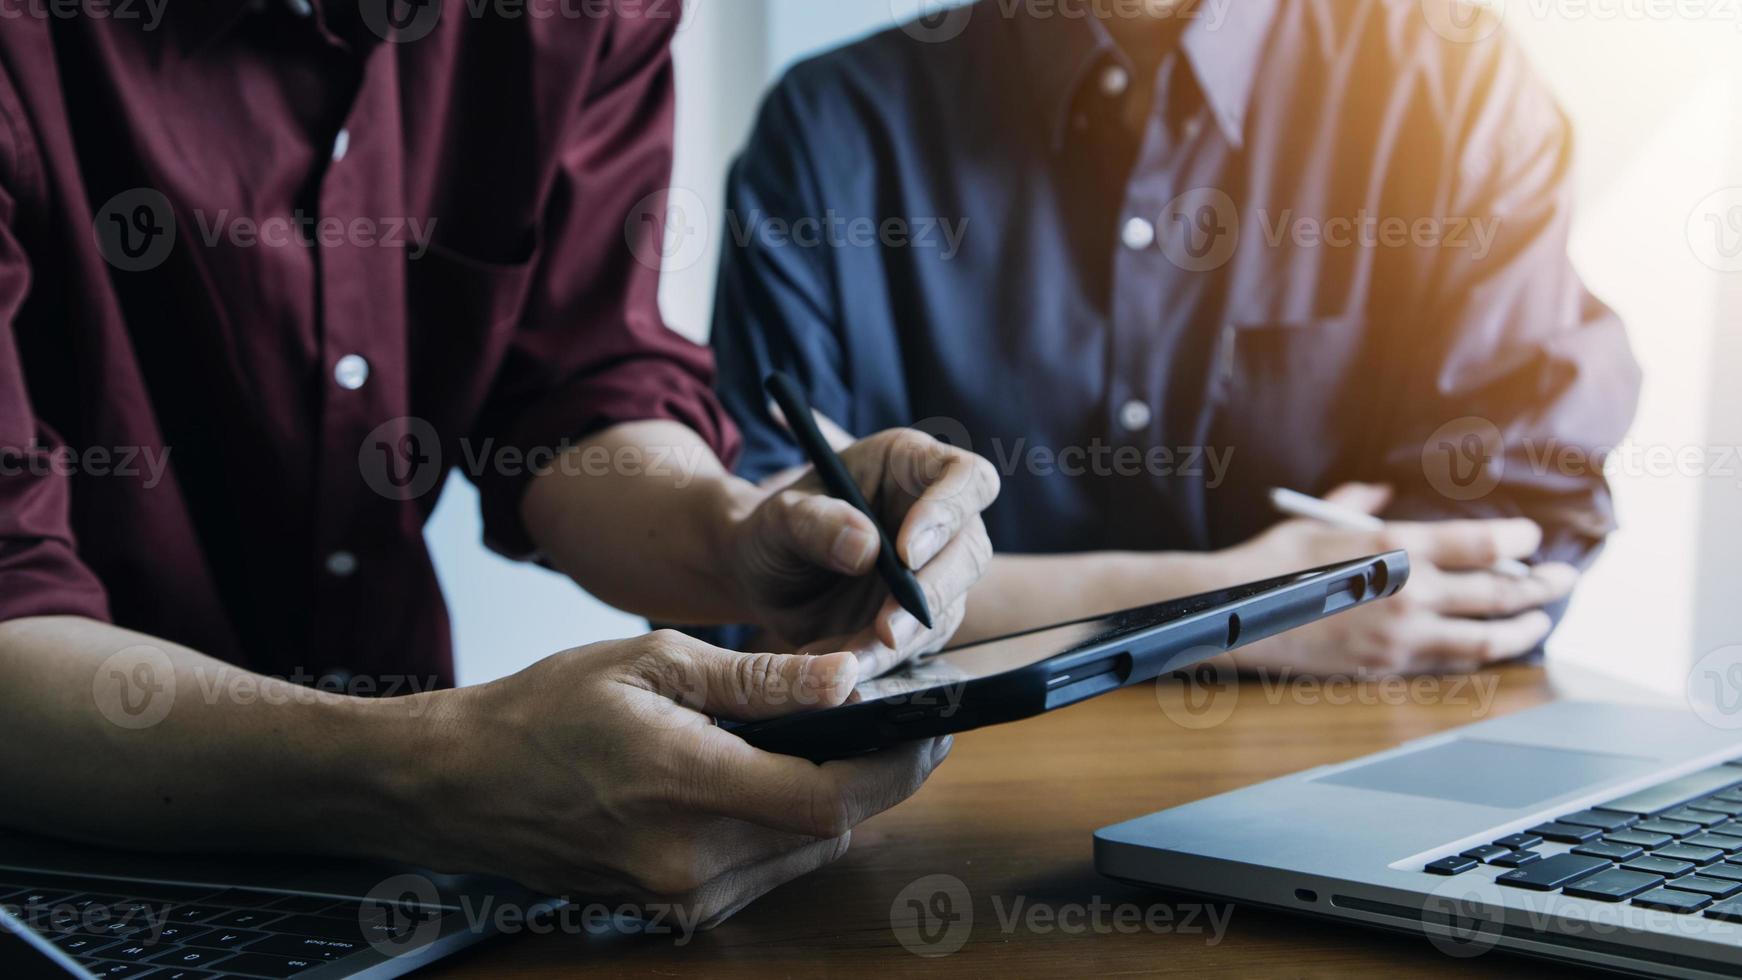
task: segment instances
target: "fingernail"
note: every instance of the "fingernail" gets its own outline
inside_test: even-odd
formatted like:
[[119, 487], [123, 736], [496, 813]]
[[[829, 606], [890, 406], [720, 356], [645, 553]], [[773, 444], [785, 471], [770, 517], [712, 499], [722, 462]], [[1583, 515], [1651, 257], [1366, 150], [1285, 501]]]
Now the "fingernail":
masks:
[[932, 757], [932, 763], [934, 767], [940, 764], [949, 754], [953, 747], [954, 738], [952, 734], [941, 738], [934, 742]]
[[909, 551], [910, 567], [916, 569], [924, 566], [937, 556], [949, 541], [946, 529], [940, 525], [933, 525], [916, 533], [913, 544]]
[[842, 529], [832, 547], [831, 556], [841, 570], [856, 573], [874, 559], [879, 543], [875, 535], [857, 527], [849, 526]]

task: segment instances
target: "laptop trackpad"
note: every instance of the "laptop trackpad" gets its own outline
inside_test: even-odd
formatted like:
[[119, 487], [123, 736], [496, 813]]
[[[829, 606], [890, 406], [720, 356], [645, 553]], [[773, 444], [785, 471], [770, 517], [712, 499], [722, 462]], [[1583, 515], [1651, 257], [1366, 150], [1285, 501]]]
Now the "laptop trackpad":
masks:
[[1590, 785], [1649, 771], [1657, 760], [1461, 738], [1322, 776], [1312, 781], [1502, 808], [1527, 808]]

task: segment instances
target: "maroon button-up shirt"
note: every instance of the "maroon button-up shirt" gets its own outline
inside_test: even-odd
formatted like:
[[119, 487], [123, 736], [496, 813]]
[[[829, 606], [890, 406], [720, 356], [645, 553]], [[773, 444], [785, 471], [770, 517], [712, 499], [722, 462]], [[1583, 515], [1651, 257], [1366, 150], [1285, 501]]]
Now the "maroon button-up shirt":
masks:
[[449, 624], [421, 531], [448, 472], [459, 466], [481, 486], [489, 543], [512, 556], [534, 550], [517, 512], [528, 474], [548, 450], [617, 422], [664, 417], [692, 426], [728, 456], [735, 438], [710, 393], [708, 356], [666, 329], [655, 306], [665, 187], [670, 167], [673, 88], [668, 47], [676, 4], [595, 5], [568, 17], [502, 16], [457, 0], [402, 22], [398, 36], [365, 4], [180, 0], [122, 18], [34, 16], [8, 20], [0, 36], [0, 620], [60, 613], [98, 618], [174, 640], [255, 670], [298, 677], [331, 673], [450, 680]]

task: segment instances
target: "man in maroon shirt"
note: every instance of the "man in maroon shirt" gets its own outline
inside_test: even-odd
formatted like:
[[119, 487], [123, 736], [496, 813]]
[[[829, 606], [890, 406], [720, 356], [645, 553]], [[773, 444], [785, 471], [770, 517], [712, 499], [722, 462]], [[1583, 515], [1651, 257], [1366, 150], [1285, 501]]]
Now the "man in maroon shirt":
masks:
[[[755, 718], [846, 698], [856, 677], [945, 642], [989, 553], [979, 514], [998, 489], [984, 462], [910, 433], [883, 433], [846, 452], [941, 616], [931, 632], [890, 602], [872, 571], [878, 540], [867, 520], [808, 481], [767, 492], [728, 475], [735, 437], [710, 393], [707, 356], [665, 329], [656, 307], [659, 198], [671, 164], [671, 4], [578, 9], [573, 17], [470, 16], [459, 2], [390, 21], [374, 6], [303, 0], [208, 0], [168, 6], [161, 19], [26, 16], [0, 32], [0, 778], [9, 788], [4, 825], [151, 848], [305, 846], [513, 876], [536, 888], [607, 898], [679, 900], [714, 918], [843, 853], [852, 826], [913, 792], [947, 751], [946, 741], [820, 767], [751, 750], [709, 717]], [[613, 604], [673, 623], [759, 621], [791, 651], [843, 651], [819, 657], [731, 654], [668, 633], [569, 651], [494, 685], [452, 691], [447, 619], [421, 532], [449, 469], [459, 467], [480, 487], [491, 546], [552, 565]]]

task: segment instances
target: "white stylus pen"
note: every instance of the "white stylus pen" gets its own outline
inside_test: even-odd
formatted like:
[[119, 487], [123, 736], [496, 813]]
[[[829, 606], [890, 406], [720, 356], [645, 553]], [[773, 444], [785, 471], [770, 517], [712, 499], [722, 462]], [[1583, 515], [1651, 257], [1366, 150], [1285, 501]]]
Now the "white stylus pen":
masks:
[[[1274, 508], [1283, 515], [1313, 520], [1345, 530], [1374, 532], [1384, 530], [1385, 522], [1378, 517], [1350, 509], [1321, 499], [1283, 488], [1275, 488], [1270, 491], [1270, 499]], [[1529, 578], [1533, 573], [1531, 568], [1522, 562], [1504, 558], [1491, 569], [1494, 573], [1517, 579]]]

